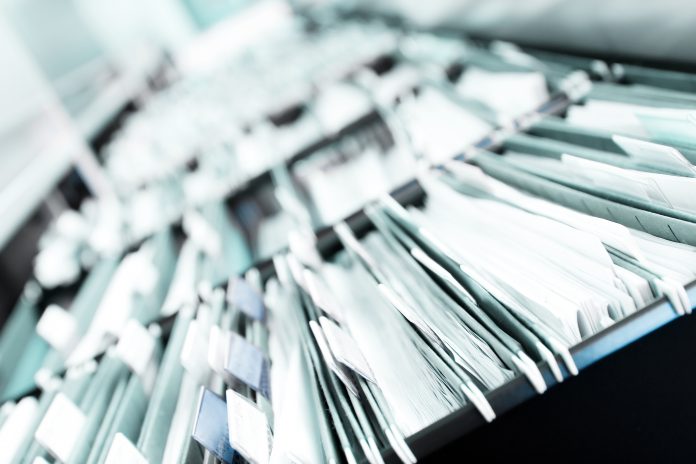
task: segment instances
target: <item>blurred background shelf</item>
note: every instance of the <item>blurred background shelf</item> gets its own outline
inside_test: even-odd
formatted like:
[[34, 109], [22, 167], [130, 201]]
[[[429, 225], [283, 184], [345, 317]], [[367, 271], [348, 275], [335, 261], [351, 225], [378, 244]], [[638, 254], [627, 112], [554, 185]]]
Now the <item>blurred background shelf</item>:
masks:
[[47, 197], [60, 181], [68, 172], [77, 153], [83, 149], [81, 140], [64, 132], [65, 128], [59, 126], [51, 116], [45, 114], [0, 137], [0, 147], [2, 151], [0, 171], [0, 215], [3, 219], [0, 223], [0, 248], [2, 248]]

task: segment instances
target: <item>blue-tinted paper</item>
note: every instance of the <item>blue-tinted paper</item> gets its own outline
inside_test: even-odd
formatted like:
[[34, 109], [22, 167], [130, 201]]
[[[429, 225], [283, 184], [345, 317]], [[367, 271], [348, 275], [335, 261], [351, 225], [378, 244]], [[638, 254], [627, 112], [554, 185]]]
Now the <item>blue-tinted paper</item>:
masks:
[[247, 283], [245, 279], [237, 277], [234, 280], [230, 290], [229, 300], [231, 304], [252, 318], [261, 321], [265, 320], [266, 314], [266, 310], [261, 295]]
[[270, 400], [269, 364], [268, 360], [260, 349], [247, 341], [242, 337], [237, 334], [232, 334], [232, 341], [231, 341], [226, 371], [234, 377]]
[[220, 460], [227, 464], [232, 464], [234, 458], [236, 453], [229, 443], [229, 437], [227, 413], [227, 408], [225, 399], [203, 387], [197, 415], [192, 435], [195, 440], [207, 449]]

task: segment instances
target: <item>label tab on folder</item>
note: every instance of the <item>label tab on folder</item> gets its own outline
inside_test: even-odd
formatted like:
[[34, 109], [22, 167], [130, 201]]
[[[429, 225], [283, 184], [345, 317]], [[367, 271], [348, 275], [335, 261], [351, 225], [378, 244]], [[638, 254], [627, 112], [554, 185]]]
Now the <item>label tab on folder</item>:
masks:
[[208, 347], [204, 335], [200, 319], [194, 319], [189, 324], [180, 356], [181, 363], [185, 370], [203, 384], [210, 371], [208, 364]]
[[226, 391], [229, 432], [229, 441], [245, 458], [251, 462], [259, 464], [268, 464], [271, 448], [271, 437], [266, 414], [246, 398], [233, 390]]
[[237, 334], [232, 334], [232, 340], [230, 346], [226, 371], [237, 379], [243, 382], [256, 391], [270, 399], [269, 365], [268, 360], [260, 349], [247, 341], [242, 337]]
[[106, 458], [105, 464], [120, 464], [124, 463], [137, 464], [148, 464], [148, 460], [144, 457], [138, 449], [126, 436], [119, 432], [115, 435]]
[[78, 335], [78, 324], [74, 316], [66, 310], [55, 304], [50, 304], [45, 310], [38, 322], [36, 328], [37, 333], [52, 347], [62, 355], [67, 356], [76, 344]]
[[64, 393], [58, 393], [51, 403], [35, 433], [35, 440], [59, 461], [64, 462], [68, 461], [78, 440], [86, 421], [86, 416]]
[[225, 400], [216, 394], [206, 388], [202, 388], [197, 414], [192, 435], [195, 440], [220, 460], [227, 464], [231, 464], [235, 456], [235, 451], [231, 446], [229, 442], [229, 434], [228, 425], [227, 408]]
[[143, 377], [155, 351], [155, 340], [151, 333], [136, 320], [130, 319], [123, 330], [116, 346], [116, 354], [136, 375]]
[[244, 279], [238, 277], [230, 281], [228, 289], [228, 302], [235, 307], [239, 309], [250, 317], [260, 321], [264, 321], [266, 316], [266, 309], [260, 294]]

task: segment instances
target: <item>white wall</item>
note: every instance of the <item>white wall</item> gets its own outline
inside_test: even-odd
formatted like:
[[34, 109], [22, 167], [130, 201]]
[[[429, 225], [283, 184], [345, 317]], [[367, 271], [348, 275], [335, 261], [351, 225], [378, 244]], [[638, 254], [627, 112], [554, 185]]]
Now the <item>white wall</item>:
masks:
[[101, 41], [102, 45], [117, 64], [128, 65], [129, 57], [133, 50], [143, 46], [167, 49], [173, 51], [180, 49], [194, 37], [197, 32], [193, 23], [178, 0], [75, 0], [77, 8], [91, 28], [95, 36]]
[[51, 89], [31, 57], [11, 28], [4, 16], [0, 13], [0, 77], [0, 134], [38, 114], [53, 98]]

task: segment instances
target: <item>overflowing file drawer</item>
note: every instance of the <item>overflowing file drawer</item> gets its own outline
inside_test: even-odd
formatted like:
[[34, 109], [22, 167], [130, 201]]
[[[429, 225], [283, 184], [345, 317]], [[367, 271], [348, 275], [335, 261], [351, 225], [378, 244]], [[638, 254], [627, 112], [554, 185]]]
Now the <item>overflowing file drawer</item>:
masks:
[[[319, 83], [290, 117], [268, 122], [268, 107], [250, 116], [223, 113], [224, 87], [191, 91], [181, 84], [131, 123], [109, 149], [107, 169], [120, 199], [67, 214], [37, 259], [37, 271], [0, 335], [0, 443], [10, 462], [312, 462], [416, 462], [457, 434], [495, 420], [533, 394], [547, 394], [601, 358], [694, 308], [696, 269], [696, 105], [692, 75], [624, 65], [598, 67], [591, 61], [521, 49], [510, 44], [485, 44], [357, 24], [386, 44], [387, 56], [365, 64], [361, 53], [347, 72]], [[180, 125], [189, 106], [201, 111], [200, 125], [182, 135], [186, 152], [176, 152], [159, 138]], [[128, 177], [132, 147], [143, 149], [136, 176]], [[324, 31], [327, 49], [342, 32]], [[160, 104], [182, 112], [161, 117]], [[61, 264], [69, 257], [75, 266], [68, 273]], [[168, 173], [152, 168], [167, 159]], [[212, 91], [211, 104], [195, 105]], [[265, 175], [264, 188], [250, 182]]]

